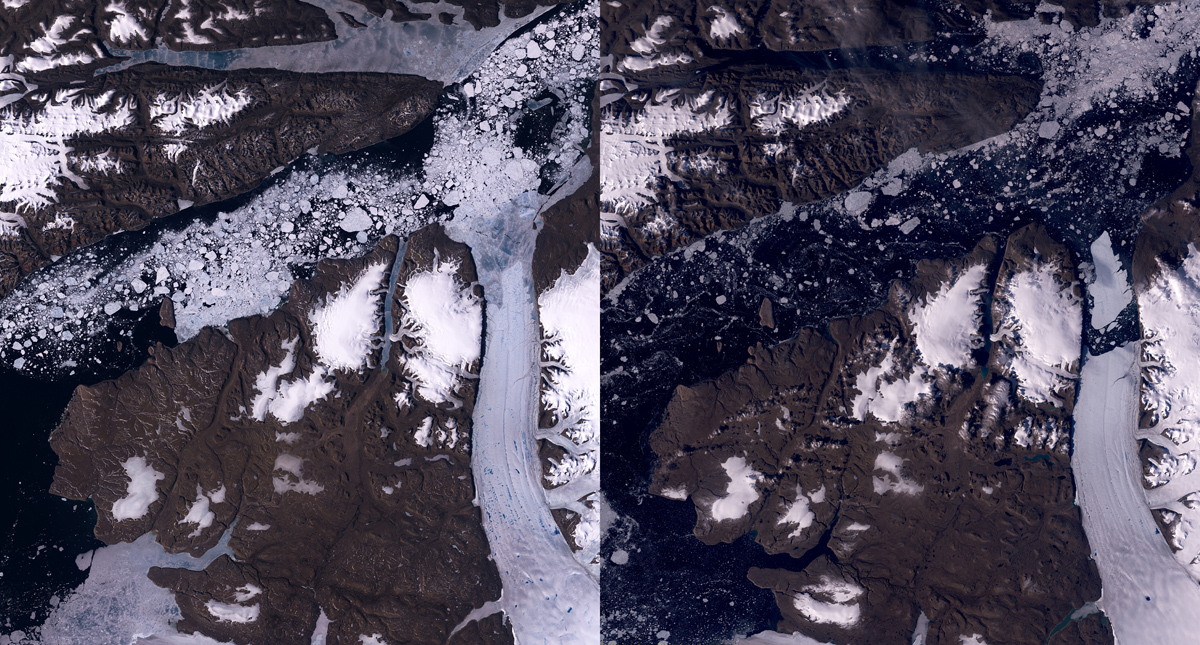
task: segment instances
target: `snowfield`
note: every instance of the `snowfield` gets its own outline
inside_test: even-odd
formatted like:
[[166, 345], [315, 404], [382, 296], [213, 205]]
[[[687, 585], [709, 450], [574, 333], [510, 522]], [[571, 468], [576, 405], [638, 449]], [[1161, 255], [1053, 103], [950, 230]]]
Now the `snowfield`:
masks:
[[[546, 476], [553, 486], [585, 486], [593, 496], [599, 491], [600, 445], [599, 427], [600, 267], [598, 250], [589, 245], [588, 255], [574, 273], [562, 272], [552, 287], [540, 294], [538, 308], [542, 331], [543, 372], [541, 388], [542, 407], [554, 414], [555, 424], [537, 431], [537, 438], [548, 440], [567, 452], [561, 459], [553, 462]], [[598, 567], [599, 539], [599, 512], [591, 506], [582, 505], [574, 510], [583, 512], [572, 537], [581, 550], [575, 555], [585, 565]]]
[[1082, 329], [1082, 302], [1075, 292], [1076, 282], [1064, 283], [1059, 277], [1060, 266], [1049, 262], [1040, 262], [1035, 267], [1014, 274], [1007, 284], [997, 290], [996, 299], [1003, 313], [998, 318], [992, 340], [1002, 347], [1001, 369], [1016, 378], [1020, 395], [1035, 403], [1049, 402], [1057, 405], [1062, 402], [1057, 393], [1070, 386], [1078, 369]]
[[368, 266], [351, 287], [344, 287], [336, 294], [329, 297], [324, 304], [311, 312], [309, 318], [315, 340], [314, 349], [323, 364], [334, 370], [358, 371], [366, 366], [380, 334], [381, 316], [380, 307], [381, 283], [388, 270], [388, 264], [381, 263]]
[[980, 328], [982, 317], [981, 308], [987, 274], [987, 266], [981, 264], [971, 266], [950, 283], [943, 284], [937, 293], [926, 295], [921, 303], [914, 303], [909, 312], [909, 319], [914, 331], [917, 347], [927, 365], [931, 367], [961, 368], [970, 362], [972, 350], [981, 345]]
[[1195, 530], [1200, 521], [1196, 500], [1200, 498], [1200, 474], [1195, 470], [1200, 453], [1200, 338], [1196, 331], [1200, 326], [1200, 256], [1195, 247], [1189, 245], [1189, 253], [1180, 268], [1161, 267], [1161, 272], [1150, 288], [1137, 297], [1144, 339], [1141, 360], [1141, 405], [1152, 415], [1153, 425], [1149, 428], [1137, 430], [1137, 438], [1147, 440], [1167, 452], [1161, 458], [1153, 459], [1146, 483], [1155, 486], [1145, 493], [1150, 507], [1166, 511], [1165, 519], [1169, 519], [1169, 537], [1178, 549], [1174, 555], [1193, 578], [1200, 580], [1200, 532]]
[[442, 261], [436, 258], [432, 270], [414, 273], [403, 286], [403, 313], [400, 323], [400, 331], [392, 335], [392, 343], [407, 337], [415, 344], [406, 355], [397, 355], [402, 362], [405, 375], [412, 379], [416, 393], [427, 401], [436, 404], [451, 402], [457, 407], [462, 405], [457, 393], [462, 379], [475, 377], [469, 369], [480, 359], [482, 326], [482, 301], [473, 291], [473, 285], [463, 284], [457, 273], [459, 266], [458, 261]]
[[41, 108], [30, 113], [12, 106], [0, 108], [0, 166], [6, 170], [0, 177], [0, 204], [11, 204], [17, 209], [37, 209], [51, 204], [55, 199], [55, 186], [63, 181], [70, 181], [81, 187], [87, 186], [69, 167], [68, 153], [73, 151], [67, 142], [79, 135], [116, 131], [135, 122], [134, 107], [129, 99], [117, 99], [113, 90], [98, 96], [83, 95], [79, 90], [65, 90], [30, 95], [31, 103]]

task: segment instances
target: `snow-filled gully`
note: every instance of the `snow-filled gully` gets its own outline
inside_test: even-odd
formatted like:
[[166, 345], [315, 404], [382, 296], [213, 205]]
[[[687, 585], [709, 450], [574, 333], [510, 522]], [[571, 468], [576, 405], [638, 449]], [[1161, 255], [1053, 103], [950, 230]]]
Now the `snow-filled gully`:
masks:
[[536, 205], [518, 200], [491, 220], [469, 230], [459, 227], [450, 233], [471, 246], [486, 299], [486, 340], [473, 419], [473, 473], [485, 531], [504, 586], [501, 600], [474, 612], [468, 620], [502, 609], [511, 622], [519, 645], [599, 643], [599, 582], [577, 561], [551, 514], [546, 491], [541, 484], [541, 466], [534, 439], [538, 423], [540, 392], [540, 335], [531, 268], [536, 232], [531, 225]]

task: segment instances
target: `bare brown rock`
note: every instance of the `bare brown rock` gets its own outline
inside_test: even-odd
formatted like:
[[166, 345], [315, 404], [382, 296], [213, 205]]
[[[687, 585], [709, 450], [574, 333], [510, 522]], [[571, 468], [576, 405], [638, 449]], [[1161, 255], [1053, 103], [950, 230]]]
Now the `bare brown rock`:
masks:
[[[758, 216], [777, 212], [784, 201], [802, 204], [847, 191], [879, 167], [913, 147], [925, 152], [955, 149], [1006, 131], [1035, 107], [1042, 83], [1027, 77], [946, 73], [909, 74], [871, 69], [835, 70], [827, 72], [765, 68], [760, 66], [703, 75], [664, 101], [687, 111], [689, 99], [713, 94], [701, 111], [730, 110], [730, 124], [702, 133], [681, 133], [662, 142], [671, 148], [670, 179], [659, 179], [653, 205], [621, 213], [626, 224], [604, 240], [605, 270], [602, 288], [605, 292], [652, 257], [663, 255], [717, 231], [739, 228]], [[802, 131], [785, 125], [779, 132], [765, 130], [751, 114], [750, 104], [764, 97], [798, 90], [850, 98], [844, 109], [828, 119], [806, 125]], [[624, 122], [656, 100], [653, 93], [637, 91], [604, 107], [604, 121]]]
[[[32, 208], [7, 203], [5, 209], [21, 212], [26, 225], [20, 237], [0, 236], [0, 298], [25, 275], [78, 248], [118, 231], [140, 229], [153, 219], [177, 212], [188, 203], [203, 204], [225, 199], [253, 188], [274, 170], [313, 148], [332, 153], [348, 152], [406, 132], [431, 112], [442, 86], [418, 77], [377, 74], [303, 74], [257, 70], [222, 72], [147, 64], [94, 78], [70, 100], [108, 95], [110, 109], [127, 100], [135, 109], [134, 122], [109, 133], [71, 138], [70, 167], [83, 181], [58, 183], [52, 203]], [[227, 122], [212, 124], [202, 130], [190, 126], [165, 131], [151, 115], [149, 106], [159, 99], [194, 95], [203, 91], [240, 95], [249, 102]], [[55, 97], [56, 87], [40, 89], [9, 108], [30, 114]], [[103, 171], [85, 162], [102, 153], [118, 164], [118, 171]], [[45, 227], [59, 217], [69, 217], [73, 226]]]
[[[1053, 257], [1073, 276], [1074, 259], [1039, 227], [1031, 225], [1003, 241], [986, 238], [968, 255], [954, 261], [922, 262], [913, 281], [893, 284], [886, 306], [867, 316], [831, 321], [825, 331], [804, 329], [793, 339], [772, 348], [752, 347], [747, 364], [712, 381], [678, 388], [650, 442], [658, 460], [650, 492], [674, 499], [690, 498], [698, 514], [694, 533], [705, 543], [730, 542], [750, 531], [769, 554], [791, 555], [787, 569], [752, 569], [747, 573], [756, 585], [773, 590], [784, 619], [777, 628], [834, 643], [907, 642], [922, 611], [931, 619], [928, 643], [955, 643], [975, 633], [988, 643], [1043, 643], [1062, 618], [1100, 594], [1100, 579], [1090, 556], [1074, 494], [1068, 450], [1069, 407], [1033, 405], [1016, 396], [1014, 383], [988, 365], [1000, 348], [983, 344], [988, 318], [980, 316], [979, 349], [964, 367], [930, 371], [929, 394], [914, 400], [898, 423], [854, 411], [863, 374], [886, 359], [898, 366], [898, 380], [922, 362], [908, 313], [913, 305], [977, 264], [988, 268], [984, 289], [994, 292], [1004, 273]], [[1067, 642], [1113, 642], [1107, 627], [1083, 621], [1059, 633]], [[730, 500], [735, 478], [754, 493], [741, 516]], [[813, 620], [822, 611], [845, 619], [845, 623]]]
[[[230, 545], [236, 559], [220, 557], [202, 571], [153, 569], [150, 579], [174, 592], [181, 611], [180, 629], [240, 644], [265, 642], [306, 645], [321, 610], [332, 620], [327, 643], [357, 643], [360, 634], [378, 634], [388, 642], [443, 643], [471, 610], [499, 597], [500, 583], [476, 506], [469, 451], [474, 385], [466, 380], [460, 406], [433, 406], [415, 397], [399, 406], [395, 394], [411, 390], [398, 359], [407, 351], [403, 340], [396, 342], [386, 370], [378, 368], [378, 349], [369, 366], [357, 371], [324, 369], [315, 351], [309, 313], [374, 265], [390, 266], [396, 252], [397, 238], [388, 237], [366, 258], [321, 262], [313, 281], [295, 283], [285, 305], [270, 315], [233, 320], [225, 332], [208, 329], [174, 349], [159, 346], [147, 364], [112, 381], [78, 389], [51, 443], [60, 456], [53, 489], [59, 495], [96, 501], [98, 537], [108, 543], [131, 540], [151, 529], [167, 552], [204, 553], [232, 526]], [[468, 250], [434, 227], [412, 236], [406, 246], [401, 276], [429, 267], [434, 258], [458, 260], [460, 277], [469, 284], [476, 279]], [[265, 375], [273, 367], [278, 383], [328, 379], [334, 390], [307, 406], [299, 419], [287, 421], [259, 398], [278, 385]], [[112, 504], [128, 494], [129, 478], [124, 463], [139, 456], [162, 477], [153, 481], [155, 499], [140, 518], [117, 517]], [[511, 632], [502, 622], [490, 619], [466, 626], [454, 642], [511, 643]], [[431, 421], [459, 432], [459, 444], [423, 445], [413, 435]], [[258, 608], [257, 620], [242, 623], [219, 620], [223, 605]], [[192, 512], [202, 495], [212, 516]]]

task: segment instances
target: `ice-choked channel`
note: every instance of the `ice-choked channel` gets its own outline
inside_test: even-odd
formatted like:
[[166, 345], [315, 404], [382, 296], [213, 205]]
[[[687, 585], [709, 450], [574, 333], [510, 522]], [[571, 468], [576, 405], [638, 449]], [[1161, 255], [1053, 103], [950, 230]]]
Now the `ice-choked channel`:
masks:
[[503, 583], [503, 594], [497, 607], [489, 607], [474, 615], [501, 608], [511, 620], [517, 643], [521, 645], [599, 643], [599, 584], [573, 555], [551, 514], [546, 490], [541, 485], [541, 467], [535, 443], [539, 409], [540, 341], [536, 301], [531, 274], [535, 238], [536, 195], [527, 194], [494, 217], [467, 230], [461, 225], [450, 232], [471, 246], [486, 299], [486, 340], [473, 419], [473, 471], [486, 534]]
[[[1163, 539], [1152, 516], [1141, 481], [1142, 468], [1135, 439], [1140, 409], [1140, 388], [1139, 343], [1134, 342], [1097, 356], [1089, 354], [1082, 368], [1079, 395], [1075, 408], [1075, 425], [1072, 464], [1077, 487], [1077, 503], [1082, 512], [1083, 525], [1102, 580], [1102, 597], [1097, 603], [1111, 621], [1118, 642], [1176, 644], [1195, 642], [1195, 616], [1200, 615], [1200, 587], [1188, 576]], [[1109, 309], [1118, 311], [1129, 298], [1123, 274], [1115, 262], [1097, 263], [1098, 270], [1106, 266], [1115, 275], [1099, 276], [1091, 288], [1096, 303], [1109, 302]]]

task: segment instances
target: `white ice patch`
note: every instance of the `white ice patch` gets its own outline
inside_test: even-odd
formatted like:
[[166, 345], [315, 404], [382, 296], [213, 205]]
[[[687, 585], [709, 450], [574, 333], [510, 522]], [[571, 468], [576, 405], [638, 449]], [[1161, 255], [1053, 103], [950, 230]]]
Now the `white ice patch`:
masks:
[[753, 470], [742, 456], [727, 458], [722, 464], [725, 473], [730, 479], [724, 495], [713, 502], [711, 512], [712, 518], [716, 521], [734, 520], [745, 516], [750, 505], [759, 499], [757, 484], [761, 478], [761, 474]]
[[252, 599], [262, 593], [262, 589], [255, 585], [247, 583], [236, 590], [235, 597], [235, 602], [242, 603]]
[[226, 123], [234, 116], [252, 103], [253, 99], [242, 88], [231, 94], [226, 91], [225, 83], [204, 88], [192, 95], [178, 93], [170, 94], [159, 94], [150, 101], [149, 114], [152, 125], [164, 133], [182, 136], [185, 132], [198, 130], [217, 123]]
[[666, 498], [681, 501], [685, 500], [690, 496], [686, 486], [681, 486], [677, 487], [669, 487], [661, 490], [660, 495]]
[[387, 272], [387, 264], [380, 263], [369, 266], [349, 288], [343, 286], [339, 291], [310, 313], [309, 318], [315, 338], [314, 349], [323, 364], [334, 370], [358, 371], [365, 366], [379, 336], [381, 323], [379, 303], [381, 283]]
[[629, 45], [631, 50], [645, 56], [651, 55], [656, 51], [659, 46], [665, 44], [664, 32], [669, 28], [674, 21], [672, 16], [665, 15], [663, 16], [658, 16], [650, 27], [645, 29], [644, 34], [633, 41]]
[[[37, 55], [27, 55], [17, 60], [14, 69], [22, 73], [34, 73], [60, 67], [90, 64], [99, 58], [104, 58], [103, 52], [94, 42], [90, 51], [77, 50], [59, 54], [59, 48], [64, 45], [84, 39], [92, 32], [82, 21], [76, 26], [76, 18], [71, 15], [59, 15], [48, 27], [44, 22], [37, 25], [43, 34], [27, 44], [27, 49]], [[74, 25], [74, 33], [69, 33]]]
[[359, 640], [360, 645], [387, 645], [386, 641], [384, 641], [382, 635], [378, 633], [375, 633], [371, 635], [360, 635]]
[[986, 641], [984, 641], [982, 635], [978, 634], [972, 634], [970, 635], [960, 635], [959, 640], [959, 645], [987, 645]]
[[310, 645], [326, 645], [330, 621], [322, 608], [312, 634], [310, 641]]
[[1097, 238], [1091, 246], [1091, 254], [1096, 273], [1096, 279], [1087, 289], [1093, 300], [1091, 312], [1091, 326], [1099, 331], [1112, 323], [1133, 298], [1126, 273], [1122, 268], [1114, 250], [1107, 230]]
[[470, 375], [469, 367], [480, 358], [482, 327], [482, 304], [471, 285], [465, 285], [458, 276], [459, 262], [436, 259], [432, 269], [412, 274], [403, 288], [403, 302], [405, 310], [401, 320], [401, 331], [391, 337], [394, 343], [407, 335], [416, 342], [409, 355], [397, 357], [403, 362], [405, 374], [413, 379], [416, 393], [430, 403], [458, 402], [457, 393], [461, 379]]
[[856, 419], [865, 420], [869, 412], [878, 420], [891, 423], [896, 423], [902, 420], [906, 413], [906, 406], [931, 393], [930, 385], [925, 379], [926, 373], [924, 369], [915, 369], [906, 376], [898, 373], [899, 369], [895, 364], [893, 356], [894, 346], [888, 350], [879, 366], [872, 366], [856, 377], [855, 386], [859, 393], [853, 404], [853, 412]]
[[192, 533], [188, 537], [196, 537], [205, 529], [212, 525], [216, 514], [210, 510], [210, 505], [224, 502], [226, 490], [224, 484], [207, 494], [203, 492], [201, 487], [198, 483], [196, 487], [197, 495], [197, 501], [190, 506], [188, 512], [183, 519], [179, 520], [179, 524], [189, 523], [198, 525]]
[[18, 208], [38, 209], [56, 200], [55, 187], [65, 178], [80, 187], [87, 186], [69, 167], [69, 141], [79, 135], [116, 131], [134, 122], [134, 111], [128, 98], [117, 99], [113, 90], [98, 96], [83, 95], [79, 90], [62, 89], [43, 96], [44, 104], [32, 100], [32, 113], [11, 105], [0, 109], [0, 164], [5, 170], [0, 176], [0, 203], [14, 204]]
[[109, 37], [114, 43], [119, 45], [131, 43], [135, 38], [148, 39], [149, 35], [146, 26], [142, 24], [134, 14], [129, 11], [124, 2], [118, 2], [109, 3], [105, 9], [107, 13], [106, 19], [109, 27]]
[[802, 590], [807, 593], [798, 593], [793, 600], [795, 608], [806, 618], [814, 623], [835, 625], [841, 627], [850, 627], [858, 623], [861, 616], [861, 609], [857, 600], [863, 593], [863, 589], [853, 584], [829, 578], [823, 578], [821, 584], [807, 586]]
[[906, 477], [902, 472], [903, 459], [890, 452], [882, 452], [875, 458], [874, 469], [885, 473], [884, 477], [872, 476], [872, 484], [875, 494], [883, 495], [889, 492], [894, 492], [907, 495], [915, 495], [923, 490], [923, 486]]
[[723, 8], [716, 6], [713, 6], [709, 9], [717, 15], [711, 19], [709, 29], [709, 34], [714, 41], [718, 41], [728, 39], [743, 31], [742, 27], [735, 16], [728, 12]]
[[922, 302], [914, 303], [908, 313], [915, 335], [917, 348], [926, 363], [932, 367], [960, 368], [970, 362], [972, 350], [981, 344], [980, 327], [982, 316], [981, 308], [987, 269], [986, 265], [974, 265], [966, 269], [953, 283], [945, 284], [934, 294], [927, 294]]
[[721, 128], [732, 122], [733, 114], [726, 99], [710, 91], [701, 95], [678, 96], [676, 90], [659, 91], [642, 109], [630, 115], [604, 110], [601, 116], [601, 194], [602, 210], [621, 213], [633, 211], [650, 203], [654, 195], [652, 184], [655, 177], [665, 176], [675, 181], [681, 179], [671, 172], [667, 154], [671, 149], [666, 143], [671, 137], [684, 133], [695, 133]]
[[272, 471], [281, 471], [294, 476], [296, 481], [290, 481], [288, 477], [274, 476], [272, 481], [275, 492], [281, 495], [290, 491], [315, 495], [324, 490], [323, 486], [315, 482], [303, 479], [301, 470], [303, 459], [287, 453], [281, 453], [276, 459]]
[[282, 346], [286, 353], [285, 357], [278, 366], [269, 366], [267, 370], [256, 377], [255, 386], [258, 392], [252, 403], [251, 414], [257, 421], [264, 421], [269, 405], [278, 394], [276, 388], [279, 378], [283, 375], [291, 373], [295, 366], [295, 349], [298, 338], [284, 341]]
[[539, 314], [544, 336], [543, 351], [548, 360], [549, 373], [543, 377], [542, 404], [560, 419], [560, 430], [581, 447], [594, 446], [599, 436], [600, 358], [600, 269], [599, 254], [595, 247], [589, 244], [587, 257], [574, 274], [562, 273], [551, 288], [543, 292], [538, 300]]
[[749, 102], [751, 121], [754, 127], [762, 131], [776, 134], [780, 133], [789, 125], [799, 128], [830, 119], [851, 104], [851, 98], [840, 93], [833, 96], [826, 94], [823, 83], [797, 92], [766, 94], [759, 93]]
[[235, 604], [220, 603], [214, 600], [210, 600], [205, 603], [206, 610], [219, 622], [248, 623], [257, 620], [260, 608], [258, 604], [247, 606]]
[[805, 529], [812, 525], [816, 517], [814, 512], [810, 510], [810, 504], [824, 502], [825, 492], [824, 486], [810, 495], [805, 495], [800, 486], [796, 486], [796, 499], [788, 508], [787, 512], [777, 520], [777, 526], [792, 525], [796, 527], [787, 537], [792, 538], [800, 537]]
[[1075, 283], [1060, 283], [1058, 277], [1059, 266], [1049, 263], [1043, 263], [1014, 275], [1009, 282], [996, 296], [1004, 303], [1004, 312], [997, 324], [998, 331], [992, 337], [993, 341], [1006, 341], [1005, 369], [1018, 379], [1020, 395], [1033, 402], [1061, 402], [1055, 393], [1068, 386], [1075, 376], [1072, 372], [1077, 369], [1081, 355], [1082, 311], [1081, 301], [1075, 294]]
[[164, 474], [155, 470], [147, 462], [144, 456], [135, 456], [127, 459], [122, 465], [130, 480], [127, 486], [127, 492], [126, 496], [115, 501], [112, 508], [113, 519], [119, 521], [141, 518], [148, 512], [150, 505], [158, 499], [158, 493], [156, 487], [156, 482], [165, 478]]
[[[311, 404], [323, 399], [335, 390], [335, 383], [331, 380], [327, 380], [327, 371], [323, 366], [315, 365], [312, 373], [305, 377], [298, 377], [290, 381], [281, 381], [277, 389], [272, 392], [265, 405], [267, 411], [281, 423], [285, 425], [296, 422], [303, 418], [305, 409]], [[254, 406], [256, 411], [260, 405], [260, 397], [266, 397], [266, 392], [255, 397]]]

